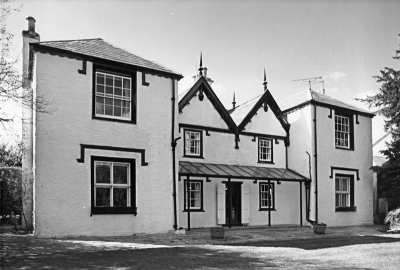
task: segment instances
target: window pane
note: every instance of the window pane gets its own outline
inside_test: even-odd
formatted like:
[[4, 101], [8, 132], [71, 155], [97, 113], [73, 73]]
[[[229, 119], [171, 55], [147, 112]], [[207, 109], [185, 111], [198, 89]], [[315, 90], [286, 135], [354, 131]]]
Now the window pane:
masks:
[[103, 84], [104, 86], [104, 82], [105, 78], [103, 74], [101, 74], [97, 73], [97, 83], [99, 84]]
[[120, 97], [122, 96], [122, 89], [120, 88], [115, 88], [114, 91], [114, 95]]
[[95, 171], [96, 179], [96, 183], [110, 183], [111, 169], [111, 164], [103, 163], [99, 163], [101, 164], [96, 164], [96, 173]]
[[125, 90], [124, 88], [123, 92], [123, 96], [129, 99], [130, 97], [130, 90]]
[[130, 84], [130, 80], [129, 79], [125, 79], [124, 77], [123, 82], [123, 88], [126, 89], [131, 89]]
[[113, 178], [114, 184], [128, 184], [128, 165], [118, 164], [119, 165], [114, 165], [113, 170]]
[[100, 207], [109, 207], [110, 205], [110, 188], [101, 188], [97, 187], [95, 193], [95, 206]]
[[106, 94], [109, 95], [113, 95], [113, 87], [109, 86], [106, 86]]
[[113, 86], [113, 76], [107, 75], [106, 76], [106, 85], [109, 86]]
[[96, 97], [96, 114], [104, 114], [104, 98], [98, 97]]
[[122, 117], [129, 118], [130, 116], [130, 108], [123, 108], [122, 111]]
[[115, 77], [115, 82], [114, 80], [115, 86], [116, 87], [120, 87], [121, 89], [122, 85], [122, 78], [120, 77]]
[[114, 188], [113, 191], [113, 206], [116, 207], [127, 207], [128, 205], [128, 189], [126, 188]]
[[105, 109], [105, 115], [113, 116], [113, 106], [107, 106], [106, 104]]
[[104, 94], [104, 86], [102, 85], [96, 85], [96, 92], [99, 94]]

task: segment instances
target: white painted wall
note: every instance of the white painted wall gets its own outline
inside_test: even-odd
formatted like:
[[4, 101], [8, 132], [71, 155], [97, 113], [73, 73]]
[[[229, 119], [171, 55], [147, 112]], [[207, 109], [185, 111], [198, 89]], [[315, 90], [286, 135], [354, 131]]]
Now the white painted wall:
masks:
[[[171, 98], [172, 80], [168, 78], [146, 75], [146, 80], [151, 86], [142, 86], [140, 71], [137, 75], [137, 125], [92, 119], [92, 62], [87, 63], [87, 75], [82, 75], [77, 72], [82, 66], [82, 61], [46, 54], [37, 53], [37, 92], [50, 102], [51, 114], [37, 115], [36, 149], [35, 200], [36, 236], [43, 237], [78, 235], [129, 235], [142, 232], [150, 233], [171, 230], [173, 225], [171, 129]], [[91, 200], [90, 155], [136, 158], [136, 198], [138, 211], [137, 215], [90, 215]], [[80, 157], [80, 144], [92, 144], [109, 146], [146, 149], [146, 160], [149, 166], [141, 166], [140, 154], [97, 150], [86, 150], [85, 163], [78, 163], [76, 159]]]
[[282, 136], [286, 136], [286, 132], [279, 121], [276, 117], [272, 110], [271, 111], [270, 107], [266, 113], [262, 107], [257, 111], [257, 114], [252, 117], [251, 122], [250, 122], [246, 125], [245, 130], [247, 132], [261, 133], [266, 134], [270, 134]]
[[[355, 151], [335, 149], [334, 112], [331, 119], [327, 117], [330, 113], [330, 109], [317, 106], [317, 148], [318, 160], [317, 164], [318, 172], [318, 221], [326, 223], [331, 226], [341, 226], [363, 224], [372, 224], [373, 210], [373, 190], [372, 171], [369, 169], [372, 165], [372, 131], [371, 118], [359, 115], [359, 120], [360, 124], [356, 124], [356, 117], [354, 116], [354, 133]], [[311, 169], [312, 180], [311, 189], [311, 206], [310, 218], [315, 221], [315, 180], [314, 133], [313, 119], [314, 111], [313, 104], [288, 114], [288, 120], [291, 125], [290, 134], [290, 139], [291, 143], [288, 149], [289, 168], [292, 168], [304, 175], [309, 175], [308, 157], [305, 152], [308, 151], [311, 155], [312, 160]], [[335, 212], [335, 185], [334, 177], [330, 179], [331, 166], [358, 169], [360, 173], [360, 181], [355, 180], [355, 206], [357, 206], [357, 212]]]

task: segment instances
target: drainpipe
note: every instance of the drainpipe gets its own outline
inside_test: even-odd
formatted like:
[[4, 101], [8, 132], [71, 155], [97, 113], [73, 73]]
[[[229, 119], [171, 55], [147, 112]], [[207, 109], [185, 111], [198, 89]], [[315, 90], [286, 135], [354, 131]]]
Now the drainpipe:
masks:
[[305, 183], [305, 188], [306, 206], [306, 220], [312, 225], [313, 225], [318, 222], [316, 222], [312, 220], [310, 220], [309, 216], [310, 210], [311, 212], [310, 205], [310, 186], [312, 181], [311, 170], [311, 155], [306, 151], [309, 157], [309, 167], [310, 183]]
[[174, 134], [175, 136], [175, 78], [173, 75], [172, 80], [172, 99], [171, 97], [172, 105], [172, 118], [171, 137], [172, 157], [172, 162], [173, 182], [173, 193], [174, 213], [174, 228], [176, 231], [178, 227], [177, 220], [177, 211], [176, 190], [176, 162], [175, 151], [177, 143], [177, 141], [181, 138], [179, 137], [175, 139]]
[[317, 159], [317, 112], [316, 110], [317, 106], [315, 102], [314, 103], [314, 141], [315, 149], [314, 153], [315, 161], [315, 219], [318, 224], [318, 176], [317, 171], [318, 173], [317, 166], [318, 166]]

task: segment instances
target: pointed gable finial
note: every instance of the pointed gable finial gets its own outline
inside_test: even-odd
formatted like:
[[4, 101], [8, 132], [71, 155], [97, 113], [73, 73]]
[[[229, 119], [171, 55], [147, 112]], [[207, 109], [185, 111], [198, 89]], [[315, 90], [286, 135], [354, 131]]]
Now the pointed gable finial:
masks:
[[202, 62], [202, 53], [201, 51], [200, 59], [199, 76], [203, 76], [202, 71], [203, 71]]
[[264, 91], [268, 90], [267, 89], [267, 85], [266, 76], [265, 67], [264, 69], [264, 80], [263, 84], [264, 86]]
[[232, 105], [233, 103], [233, 109], [237, 108], [236, 107], [235, 95], [235, 91], [233, 95], [233, 100]]

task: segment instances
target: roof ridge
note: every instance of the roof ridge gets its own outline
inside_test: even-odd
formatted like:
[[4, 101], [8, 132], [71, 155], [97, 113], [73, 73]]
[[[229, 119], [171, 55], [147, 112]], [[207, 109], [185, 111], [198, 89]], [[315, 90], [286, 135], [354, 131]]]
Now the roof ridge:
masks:
[[78, 41], [96, 40], [102, 40], [102, 38], [92, 38], [88, 39], [81, 39], [65, 40], [59, 40], [45, 41], [37, 42], [37, 44], [47, 43], [54, 42], [63, 42]]
[[241, 106], [254, 100], [263, 95], [264, 94], [261, 94], [251, 99], [246, 101], [243, 103], [236, 106], [235, 108], [237, 108]]
[[135, 56], [140, 58], [146, 61], [150, 62], [163, 68], [171, 71], [172, 72], [176, 74], [180, 74], [180, 73], [156, 62], [143, 57], [131, 52], [132, 51], [127, 50], [116, 45], [108, 41], [103, 40], [103, 42], [107, 43], [114, 47], [122, 50], [130, 54], [135, 55]]

